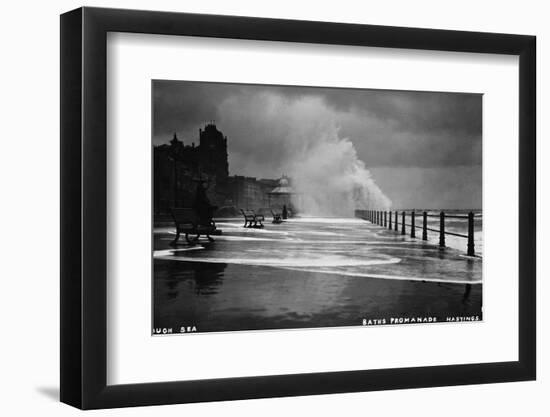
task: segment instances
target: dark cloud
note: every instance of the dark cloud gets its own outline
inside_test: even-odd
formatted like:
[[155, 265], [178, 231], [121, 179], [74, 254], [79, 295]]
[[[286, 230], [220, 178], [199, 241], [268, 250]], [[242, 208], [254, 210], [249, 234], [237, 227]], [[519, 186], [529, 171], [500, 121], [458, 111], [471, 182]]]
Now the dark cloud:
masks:
[[[403, 199], [403, 190], [418, 188], [424, 180], [433, 189], [426, 197], [445, 204], [451, 206], [454, 198], [456, 205], [480, 206], [481, 198], [482, 95], [477, 94], [279, 86], [154, 80], [153, 85], [153, 143], [167, 143], [175, 131], [185, 143], [198, 142], [198, 130], [206, 121], [215, 120], [218, 127], [228, 138], [230, 173], [262, 177], [276, 177], [289, 166], [288, 162], [297, 154], [302, 154], [300, 143], [309, 144], [334, 126], [337, 137], [352, 142], [358, 159], [374, 172], [385, 177], [376, 181], [403, 207], [418, 200], [412, 197]], [[456, 185], [462, 177], [469, 185]], [[389, 175], [393, 167], [396, 175]], [[466, 190], [470, 195], [464, 201]]]
[[437, 130], [448, 130], [472, 134], [481, 133], [481, 95], [477, 94], [409, 91], [342, 89], [325, 89], [323, 95], [328, 103], [335, 108], [347, 112], [362, 112], [370, 114], [388, 122], [396, 122], [403, 130], [420, 133]]
[[[153, 81], [154, 110], [154, 143], [166, 142], [174, 132], [180, 133], [187, 141], [196, 141], [198, 129], [206, 120], [224, 120], [225, 125], [219, 127], [229, 137], [235, 151], [247, 150], [252, 141], [258, 141], [258, 135], [269, 135], [271, 127], [267, 119], [260, 131], [248, 133], [246, 124], [256, 118], [264, 109], [256, 108], [258, 112], [239, 116], [239, 126], [220, 113], [223, 103], [229, 100], [240, 102], [266, 94], [280, 97], [289, 102], [305, 97], [318, 97], [333, 111], [342, 136], [352, 140], [362, 160], [370, 166], [416, 166], [427, 167], [457, 165], [481, 165], [482, 96], [477, 94], [353, 89], [296, 87], [169, 81]], [[275, 141], [266, 141], [267, 151], [280, 153]], [[231, 131], [228, 125], [233, 125], [239, 131]]]

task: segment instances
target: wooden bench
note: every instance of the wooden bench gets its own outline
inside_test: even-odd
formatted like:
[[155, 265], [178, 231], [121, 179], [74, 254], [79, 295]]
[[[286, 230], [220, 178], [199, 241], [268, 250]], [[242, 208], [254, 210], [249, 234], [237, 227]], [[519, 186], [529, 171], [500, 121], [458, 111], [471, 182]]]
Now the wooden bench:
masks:
[[243, 228], [244, 227], [264, 228], [264, 226], [262, 222], [265, 220], [264, 216], [260, 214], [254, 214], [256, 213], [252, 210], [246, 210], [240, 209], [240, 210], [244, 217], [245, 221]]
[[[176, 229], [176, 238], [171, 243], [172, 246], [177, 245], [181, 234], [185, 234], [185, 238], [188, 243], [193, 243], [197, 241], [202, 234], [210, 241], [215, 241], [210, 235], [220, 235], [222, 231], [217, 229], [214, 221], [210, 219], [208, 224], [201, 224], [199, 217], [194, 209], [190, 208], [175, 208], [171, 210], [172, 217], [175, 223]], [[196, 238], [190, 239], [188, 235], [196, 235]]]

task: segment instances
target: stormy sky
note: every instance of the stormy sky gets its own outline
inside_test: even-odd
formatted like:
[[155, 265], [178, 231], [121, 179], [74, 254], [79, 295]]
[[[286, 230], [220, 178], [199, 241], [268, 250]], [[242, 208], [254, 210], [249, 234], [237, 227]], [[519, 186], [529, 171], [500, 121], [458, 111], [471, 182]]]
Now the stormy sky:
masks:
[[[299, 171], [299, 165], [323, 167], [325, 160], [331, 159], [331, 164], [325, 164], [323, 173], [330, 176], [349, 175], [348, 165], [363, 163], [376, 184], [392, 202], [392, 208], [481, 208], [482, 112], [482, 96], [478, 94], [278, 86], [155, 80], [152, 85], [153, 103], [153, 144], [167, 143], [175, 132], [185, 144], [198, 143], [198, 131], [207, 121], [214, 120], [217, 126], [228, 138], [229, 167], [230, 175], [245, 175], [260, 178], [278, 178], [286, 171], [291, 174], [308, 176], [308, 172]], [[343, 153], [335, 160], [334, 153]]]

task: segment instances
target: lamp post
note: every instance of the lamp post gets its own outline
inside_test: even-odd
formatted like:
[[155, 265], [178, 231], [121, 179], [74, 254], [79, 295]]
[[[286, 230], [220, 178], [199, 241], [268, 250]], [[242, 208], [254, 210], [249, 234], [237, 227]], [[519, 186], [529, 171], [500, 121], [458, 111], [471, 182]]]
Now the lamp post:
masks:
[[175, 132], [173, 138], [170, 142], [171, 146], [169, 150], [169, 157], [173, 162], [173, 175], [174, 179], [173, 198], [173, 207], [177, 207], [178, 195], [178, 181], [177, 162], [179, 158], [180, 152], [180, 144], [182, 144], [178, 139]]

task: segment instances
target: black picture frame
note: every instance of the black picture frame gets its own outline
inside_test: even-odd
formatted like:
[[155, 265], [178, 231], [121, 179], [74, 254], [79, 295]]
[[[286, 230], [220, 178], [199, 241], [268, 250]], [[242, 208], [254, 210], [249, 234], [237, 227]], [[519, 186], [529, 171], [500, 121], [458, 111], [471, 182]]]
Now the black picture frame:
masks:
[[[96, 8], [84, 7], [61, 15], [61, 330], [61, 401], [79, 408], [88, 409], [304, 395], [533, 380], [536, 376], [536, 164], [536, 111], [536, 38], [532, 36], [272, 19]], [[107, 180], [106, 41], [108, 32], [120, 32], [328, 44], [517, 55], [519, 62], [519, 361], [505, 362], [265, 376], [107, 386], [107, 317], [106, 308]]]

